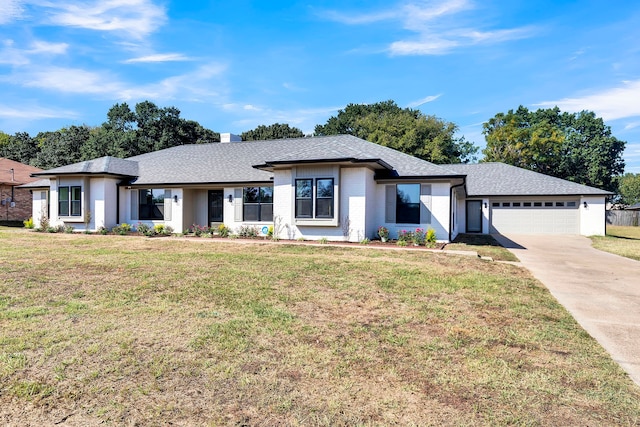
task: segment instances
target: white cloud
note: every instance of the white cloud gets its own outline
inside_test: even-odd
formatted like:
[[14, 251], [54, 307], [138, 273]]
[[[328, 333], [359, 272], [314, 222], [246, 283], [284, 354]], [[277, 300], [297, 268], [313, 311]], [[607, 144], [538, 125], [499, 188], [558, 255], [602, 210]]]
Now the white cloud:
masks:
[[584, 110], [593, 111], [605, 120], [614, 120], [640, 116], [640, 80], [625, 82], [620, 86], [603, 90], [598, 92], [582, 96], [570, 98], [564, 98], [552, 101], [546, 101], [533, 105], [546, 108], [558, 106], [562, 111], [577, 112]]
[[188, 61], [192, 60], [192, 59], [182, 54], [176, 53], [167, 53], [165, 54], [156, 54], [133, 58], [132, 58], [122, 62], [127, 63], [146, 63], [165, 62]]
[[346, 14], [333, 11], [324, 13], [324, 18], [349, 25], [359, 25], [377, 23], [383, 21], [398, 21], [404, 29], [416, 34], [412, 37], [395, 41], [388, 46], [387, 52], [392, 55], [435, 55], [447, 53], [456, 48], [481, 44], [489, 44], [530, 37], [536, 29], [532, 27], [515, 28], [484, 31], [476, 28], [463, 26], [461, 14], [473, 10], [476, 6], [469, 0], [437, 0], [433, 1], [416, 1], [378, 12], [359, 14]]
[[31, 62], [29, 55], [57, 55], [66, 53], [69, 45], [65, 43], [51, 43], [37, 40], [32, 42], [29, 48], [25, 49], [20, 49], [15, 46], [15, 42], [9, 39], [3, 41], [2, 46], [0, 49], [0, 64], [7, 64], [17, 66], [26, 65]]
[[409, 108], [415, 108], [430, 102], [432, 102], [438, 99], [442, 94], [437, 94], [439, 95], [432, 95], [410, 103], [408, 105]]
[[52, 55], [65, 54], [69, 46], [67, 43], [52, 43], [44, 41], [34, 41], [31, 45], [31, 49], [26, 50], [26, 53], [33, 54], [54, 54]]
[[122, 32], [124, 37], [142, 38], [153, 32], [167, 20], [165, 8], [154, 4], [149, 0], [99, 0], [91, 2], [70, 1], [59, 3], [49, 3], [43, 4], [50, 9], [49, 15], [49, 23], [56, 25], [75, 27], [101, 31]]
[[12, 21], [21, 17], [23, 10], [22, 1], [18, 0], [0, 0], [0, 25], [8, 23]]
[[33, 120], [55, 118], [74, 118], [78, 116], [75, 112], [67, 110], [53, 109], [49, 109], [35, 106], [29, 107], [22, 107], [18, 108], [4, 105], [0, 105], [0, 118], [15, 119], [22, 119]]
[[95, 95], [100, 98], [125, 100], [138, 99], [172, 99], [178, 97], [192, 101], [198, 101], [215, 99], [219, 96], [221, 84], [218, 80], [226, 69], [226, 65], [218, 64], [207, 64], [192, 72], [167, 78], [155, 83], [144, 85], [129, 84], [120, 80], [115, 76], [105, 72], [88, 71], [76, 68], [54, 67], [56, 66], [25, 69], [8, 76], [0, 76], [0, 82], [7, 82], [27, 87], [32, 87], [50, 91], [73, 94]]

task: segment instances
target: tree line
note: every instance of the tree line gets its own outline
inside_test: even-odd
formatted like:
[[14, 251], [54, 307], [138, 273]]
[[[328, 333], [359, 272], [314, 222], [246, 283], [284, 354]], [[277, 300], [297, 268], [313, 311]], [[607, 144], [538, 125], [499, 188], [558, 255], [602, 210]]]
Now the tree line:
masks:
[[[555, 108], [531, 111], [521, 106], [505, 113], [498, 113], [482, 125], [487, 146], [482, 150], [482, 162], [499, 161], [568, 180], [618, 193], [621, 202], [631, 204], [640, 202], [640, 174], [623, 174], [625, 164], [622, 156], [626, 143], [613, 136], [610, 128], [592, 112], [568, 113]], [[24, 131], [11, 135], [0, 132], [0, 156], [45, 169], [108, 155], [125, 158], [178, 145], [220, 142], [220, 134], [202, 126], [197, 122], [180, 117], [180, 110], [174, 107], [160, 107], [149, 101], [137, 103], [132, 110], [127, 103], [116, 104], [107, 111], [107, 119], [101, 126], [74, 125], [54, 131], [39, 132], [34, 138]], [[342, 134], [350, 134], [375, 143], [392, 148], [437, 164], [477, 162], [480, 149], [472, 143], [455, 135], [458, 129], [455, 124], [412, 108], [401, 108], [392, 100], [371, 104], [350, 104], [323, 123], [315, 126], [313, 135], [305, 135], [301, 129], [284, 124], [261, 125], [240, 135], [244, 141], [261, 140]]]

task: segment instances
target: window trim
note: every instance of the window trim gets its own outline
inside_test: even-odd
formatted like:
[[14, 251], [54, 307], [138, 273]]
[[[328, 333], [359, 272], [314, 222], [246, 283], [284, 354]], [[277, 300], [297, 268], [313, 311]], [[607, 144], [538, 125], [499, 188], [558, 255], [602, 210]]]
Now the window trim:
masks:
[[[303, 175], [294, 179], [293, 184], [293, 196], [294, 204], [293, 208], [294, 224], [301, 226], [339, 226], [338, 215], [338, 203], [339, 197], [338, 180], [336, 176], [324, 176], [309, 177]], [[331, 198], [327, 197], [318, 197], [318, 181], [331, 181], [332, 194]], [[331, 199], [330, 205], [331, 215], [322, 215], [318, 210], [318, 199], [323, 200]], [[310, 197], [299, 197], [298, 192], [298, 182], [310, 182], [311, 186], [310, 191]], [[301, 201], [308, 205], [305, 210], [310, 212], [310, 215], [301, 215], [299, 207]]]
[[[138, 191], [138, 220], [145, 221], [165, 221], [166, 216], [165, 207], [166, 189], [158, 188], [139, 188]], [[143, 215], [144, 209], [142, 209], [143, 206], [147, 207], [150, 206], [154, 208], [159, 205], [162, 205], [162, 217], [157, 218], [152, 215]], [[158, 191], [162, 191], [162, 204], [154, 202], [154, 197], [153, 192], [154, 190]], [[151, 204], [147, 203], [143, 204], [141, 199], [147, 191], [151, 191]]]
[[[421, 196], [421, 183], [402, 183], [395, 185], [396, 191], [396, 204], [395, 208], [396, 212], [396, 224], [406, 224], [417, 225], [421, 224], [421, 203], [422, 205]], [[417, 191], [418, 199], [417, 203], [399, 203], [398, 191], [399, 191], [398, 187], [402, 185], [403, 186], [417, 186]], [[405, 221], [403, 222], [398, 220], [401, 206], [412, 205], [417, 205], [418, 205], [412, 208], [417, 212], [409, 212], [413, 215], [417, 215], [417, 221], [413, 221], [409, 222]]]
[[[242, 188], [242, 218], [243, 222], [273, 222], [273, 196], [274, 190], [273, 186], [248, 186]], [[258, 206], [258, 219], [246, 219], [245, 206]], [[247, 202], [246, 199], [247, 189], [256, 187], [257, 191], [257, 202]], [[262, 202], [262, 196], [263, 192], [261, 190], [265, 188], [271, 189], [271, 202]], [[264, 219], [262, 206], [271, 206], [271, 219]]]
[[[314, 208], [315, 218], [324, 219], [333, 219], [335, 215], [334, 209], [335, 203], [335, 186], [333, 178], [318, 178], [315, 180], [314, 203]], [[320, 181], [330, 181], [331, 197], [323, 197], [319, 196], [318, 192], [319, 188], [318, 183]], [[319, 206], [318, 199], [323, 200], [330, 200], [330, 204], [328, 205], [330, 208], [330, 214], [326, 215], [319, 213]]]
[[[63, 186], [59, 186], [57, 190], [58, 196], [58, 216], [65, 218], [74, 218], [82, 216], [82, 186], [78, 185], [65, 185]], [[60, 194], [62, 189], [66, 189], [67, 193], [67, 197], [66, 200], [62, 200]], [[66, 214], [61, 214], [61, 206], [66, 203]], [[77, 211], [74, 210], [74, 205], [78, 204]], [[73, 194], [77, 192], [77, 194]]]

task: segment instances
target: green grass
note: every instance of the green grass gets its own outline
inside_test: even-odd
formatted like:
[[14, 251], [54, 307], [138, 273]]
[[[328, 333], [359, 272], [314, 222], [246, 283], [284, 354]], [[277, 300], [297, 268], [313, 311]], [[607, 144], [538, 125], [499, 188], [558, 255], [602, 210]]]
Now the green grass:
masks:
[[606, 236], [592, 236], [591, 238], [593, 247], [597, 249], [640, 261], [640, 227], [622, 226], [614, 226], [608, 225]]
[[243, 244], [211, 239], [150, 239], [135, 237], [27, 233], [0, 228], [0, 419], [18, 425], [53, 425], [63, 420], [74, 425], [389, 425], [637, 425], [640, 421], [640, 389], [534, 278], [518, 267], [428, 251], [374, 251], [366, 248], [275, 244]]
[[495, 260], [504, 261], [518, 261], [516, 256], [498, 243], [492, 236], [484, 234], [459, 234], [452, 243], [446, 245], [445, 249], [453, 250], [474, 251], [478, 253], [479, 256], [490, 257]]

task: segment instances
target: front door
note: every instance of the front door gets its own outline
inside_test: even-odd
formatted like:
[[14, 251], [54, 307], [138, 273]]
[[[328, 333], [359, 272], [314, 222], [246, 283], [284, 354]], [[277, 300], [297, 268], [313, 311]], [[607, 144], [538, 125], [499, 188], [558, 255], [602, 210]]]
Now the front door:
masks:
[[223, 203], [224, 199], [223, 190], [210, 190], [208, 194], [208, 205], [209, 207], [208, 212], [209, 220], [209, 224], [214, 223], [223, 223]]
[[470, 200], [466, 202], [466, 231], [469, 233], [482, 233], [482, 200]]

